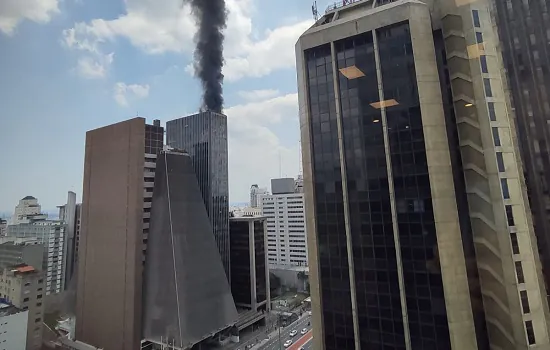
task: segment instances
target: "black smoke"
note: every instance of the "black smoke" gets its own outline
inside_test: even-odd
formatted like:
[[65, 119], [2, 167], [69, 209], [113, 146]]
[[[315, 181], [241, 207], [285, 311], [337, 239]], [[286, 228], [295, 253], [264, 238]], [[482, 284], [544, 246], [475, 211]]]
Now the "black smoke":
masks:
[[196, 45], [194, 56], [195, 61], [194, 66], [196, 74], [200, 79], [203, 87], [203, 109], [214, 111], [220, 113], [223, 106], [223, 78], [222, 69], [224, 61], [223, 56], [223, 48], [224, 36], [223, 31], [226, 27], [227, 13], [224, 0], [188, 0], [192, 7], [192, 12], [198, 25], [198, 31], [195, 37]]

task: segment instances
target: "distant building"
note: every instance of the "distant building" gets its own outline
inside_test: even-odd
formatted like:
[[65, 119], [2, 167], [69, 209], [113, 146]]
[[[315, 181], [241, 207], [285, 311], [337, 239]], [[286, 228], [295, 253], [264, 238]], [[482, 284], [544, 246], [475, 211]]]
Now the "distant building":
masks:
[[35, 244], [37, 240], [43, 246], [47, 255], [46, 266], [46, 295], [59, 293], [64, 290], [65, 282], [65, 261], [66, 257], [65, 234], [66, 227], [62, 221], [54, 220], [46, 220], [41, 216], [34, 216], [41, 219], [29, 218], [26, 222], [8, 226], [8, 232], [7, 239], [19, 239], [26, 244]]
[[262, 216], [262, 213], [261, 208], [251, 207], [245, 207], [241, 208], [235, 208], [230, 212], [232, 213], [234, 217], [249, 217]]
[[66, 227], [65, 230], [65, 242], [64, 251], [66, 252], [65, 265], [65, 289], [69, 284], [69, 282], [73, 275], [76, 268], [76, 251], [78, 239], [80, 212], [80, 205], [77, 205], [76, 200], [76, 193], [69, 191], [67, 202], [65, 205], [58, 206], [59, 210], [59, 220], [63, 221]]
[[295, 180], [295, 192], [298, 193], [303, 193], [303, 175], [298, 175], [296, 179]]
[[12, 224], [18, 224], [24, 222], [28, 222], [29, 218], [37, 215], [41, 215], [41, 207], [38, 203], [37, 197], [30, 196], [26, 196], [20, 200], [18, 205], [15, 208], [14, 214], [12, 218]]
[[266, 221], [266, 217], [234, 217], [230, 219], [231, 276], [231, 291], [237, 308], [258, 311], [269, 311], [270, 300], [269, 289], [269, 274], [266, 256], [266, 229], [265, 225]]
[[192, 160], [196, 176], [211, 223], [218, 248], [223, 261], [226, 274], [230, 281], [229, 238], [229, 208], [228, 165], [227, 119], [225, 115], [210, 111], [206, 111], [166, 122], [166, 145], [188, 152]]
[[7, 232], [7, 228], [8, 224], [7, 220], [1, 219], [0, 220], [0, 236], [5, 236]]
[[304, 197], [304, 193], [295, 193], [294, 179], [290, 178], [272, 180], [272, 195], [263, 195], [261, 198], [261, 205], [262, 215], [267, 218], [267, 240], [268, 262], [270, 267], [299, 266], [308, 266], [308, 256], [306, 238], [306, 229], [305, 218]]
[[143, 119], [139, 117], [86, 132], [81, 228], [75, 251], [78, 262], [76, 301], [76, 340], [109, 350], [134, 350], [140, 348], [141, 328], [142, 273], [149, 230], [150, 215], [157, 155], [163, 148], [163, 129], [157, 119], [150, 125]]
[[4, 299], [0, 299], [0, 349], [4, 350], [26, 350], [27, 336], [27, 329], [28, 315], [29, 311], [24, 311], [12, 305]]
[[249, 202], [250, 207], [255, 208], [259, 207], [260, 205], [260, 196], [268, 193], [267, 188], [259, 188], [258, 184], [254, 184], [251, 186], [250, 193], [250, 204]]
[[[44, 276], [42, 272], [29, 265], [22, 264], [0, 270], [0, 293], [3, 298], [11, 304], [20, 309], [27, 311], [26, 344], [26, 350], [40, 350], [42, 343], [42, 327], [44, 311]], [[0, 348], [5, 344], [0, 343]], [[8, 347], [6, 350], [13, 349]]]

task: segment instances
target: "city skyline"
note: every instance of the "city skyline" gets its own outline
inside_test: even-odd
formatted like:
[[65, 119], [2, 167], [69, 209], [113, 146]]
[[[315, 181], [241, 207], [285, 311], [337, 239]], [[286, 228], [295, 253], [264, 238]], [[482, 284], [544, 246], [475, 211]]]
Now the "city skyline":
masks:
[[[178, 20], [188, 25], [190, 17], [184, 12], [179, 14], [171, 8], [182, 1], [168, 1], [160, 8], [150, 9], [151, 3], [141, 0], [122, 2], [43, 1], [33, 0], [37, 5], [35, 14], [17, 6], [6, 9], [6, 2], [0, 3], [0, 46], [6, 54], [0, 58], [1, 89], [3, 106], [0, 116], [5, 128], [15, 131], [0, 138], [0, 149], [7, 150], [2, 159], [14, 170], [0, 174], [0, 212], [12, 212], [14, 203], [28, 194], [40, 199], [45, 210], [55, 212], [56, 206], [64, 203], [66, 191], [73, 191], [81, 198], [85, 131], [128, 119], [137, 115], [164, 122], [199, 111], [201, 90], [199, 84], [186, 68], [192, 60], [192, 52], [186, 48], [193, 41], [188, 29], [177, 27]], [[225, 70], [224, 96], [226, 100], [224, 112], [229, 118], [229, 152], [230, 202], [248, 202], [248, 191], [252, 183], [268, 184], [270, 179], [279, 176], [279, 155], [281, 155], [283, 176], [295, 176], [299, 171], [299, 142], [297, 101], [293, 46], [300, 33], [313, 22], [310, 4], [284, 0], [275, 4], [264, 0], [228, 0], [227, 5], [229, 12], [225, 59], [232, 62]], [[167, 38], [152, 36], [147, 47], [132, 31], [133, 20], [144, 19], [147, 31], [163, 30], [170, 34]], [[114, 29], [105, 37], [87, 37], [86, 30], [97, 23], [102, 23]], [[269, 65], [263, 62], [275, 52], [287, 52], [282, 59]], [[97, 74], [94, 79], [87, 79], [79, 74], [86, 67]], [[150, 6], [144, 11], [151, 13], [151, 18], [140, 15], [139, 6]], [[318, 1], [318, 9], [324, 9], [331, 1]], [[239, 61], [254, 69], [234, 68]], [[32, 139], [30, 144], [21, 145], [17, 140]], [[38, 148], [49, 156], [36, 157]], [[58, 5], [49, 12], [46, 3]], [[250, 158], [261, 158], [264, 162], [250, 162]], [[10, 186], [21, 181], [25, 186]], [[99, 58], [115, 53], [104, 61]], [[25, 102], [30, 95], [33, 103]], [[25, 161], [33, 156], [33, 163]]]

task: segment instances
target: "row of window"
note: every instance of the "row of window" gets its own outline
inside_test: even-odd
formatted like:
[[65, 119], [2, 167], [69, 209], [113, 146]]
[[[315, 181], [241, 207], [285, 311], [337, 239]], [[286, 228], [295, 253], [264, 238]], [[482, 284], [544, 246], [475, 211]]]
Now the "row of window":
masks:
[[[536, 343], [532, 321], [525, 321], [525, 326], [528, 342], [531, 346]], [[527, 291], [523, 290], [520, 293], [521, 304], [523, 313], [526, 314], [530, 313], [529, 301]], [[525, 283], [524, 273], [521, 261], [515, 261], [515, 267], [518, 285]], [[511, 227], [515, 226], [513, 214], [513, 209], [511, 205], [505, 204], [505, 210], [508, 226]], [[516, 232], [510, 232], [510, 236], [512, 251], [514, 255], [519, 254], [519, 246]], [[504, 173], [506, 171], [502, 152], [498, 151], [496, 153], [497, 168], [499, 173]], [[502, 194], [504, 199], [510, 199], [510, 195], [507, 178], [500, 178]], [[492, 134], [495, 147], [501, 147], [501, 142], [498, 127], [492, 127]], [[486, 97], [492, 97], [491, 83], [489, 78], [483, 77], [485, 93]], [[493, 102], [488, 102], [487, 104], [490, 121], [496, 121], [495, 107]], [[481, 25], [478, 10], [472, 10], [473, 23], [476, 28], [481, 28]], [[485, 55], [480, 55], [480, 63], [482, 73], [488, 73], [487, 59]], [[483, 44], [483, 35], [481, 31], [476, 31], [476, 40], [478, 44]]]

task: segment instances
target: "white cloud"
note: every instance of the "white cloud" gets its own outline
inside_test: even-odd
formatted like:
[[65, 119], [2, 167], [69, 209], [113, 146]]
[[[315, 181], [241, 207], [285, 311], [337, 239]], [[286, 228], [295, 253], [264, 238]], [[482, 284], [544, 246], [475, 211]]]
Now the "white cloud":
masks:
[[[160, 2], [149, 0], [126, 0], [126, 13], [113, 20], [96, 19], [88, 23], [76, 23], [74, 27], [63, 32], [64, 42], [70, 47], [91, 52], [97, 51], [99, 44], [122, 38], [129, 40], [134, 46], [149, 54], [159, 54], [167, 52], [185, 53], [190, 54], [194, 49], [193, 38], [196, 28], [189, 6], [180, 0], [168, 0]], [[294, 45], [299, 35], [311, 24], [310, 20], [282, 26], [265, 32], [260, 39], [255, 39], [257, 33], [254, 32], [252, 18], [253, 5], [252, 0], [226, 0], [226, 5], [229, 12], [224, 49], [226, 64], [224, 74], [228, 80], [236, 80], [246, 76], [259, 77], [266, 75], [277, 69], [293, 67], [295, 63], [294, 54]], [[190, 73], [194, 72], [191, 64], [185, 70]]]
[[256, 101], [263, 100], [275, 97], [276, 96], [280, 94], [279, 90], [273, 89], [260, 89], [262, 90], [240, 91], [238, 92], [239, 96], [249, 101]]
[[[223, 111], [228, 117], [228, 126], [230, 201], [247, 201], [250, 185], [256, 183], [266, 186], [270, 186], [270, 179], [279, 177], [279, 174], [292, 177], [298, 174], [300, 161], [299, 156], [298, 103], [297, 94], [288, 94], [259, 102], [255, 102], [229, 107]], [[296, 132], [295, 140], [281, 140], [274, 130], [282, 125], [290, 127], [289, 133]]]
[[0, 0], [0, 31], [8, 35], [12, 35], [19, 23], [25, 19], [39, 23], [45, 23], [49, 22], [54, 14], [59, 13], [58, 0]]
[[79, 75], [85, 78], [90, 79], [99, 79], [103, 78], [107, 75], [108, 67], [112, 64], [113, 60], [113, 53], [106, 55], [99, 54], [94, 58], [90, 56], [85, 56], [80, 58], [77, 63], [76, 70]]
[[149, 94], [150, 87], [147, 85], [132, 84], [128, 85], [122, 82], [117, 82], [114, 87], [114, 98], [117, 103], [122, 106], [128, 106], [129, 99], [139, 99], [147, 97]]

